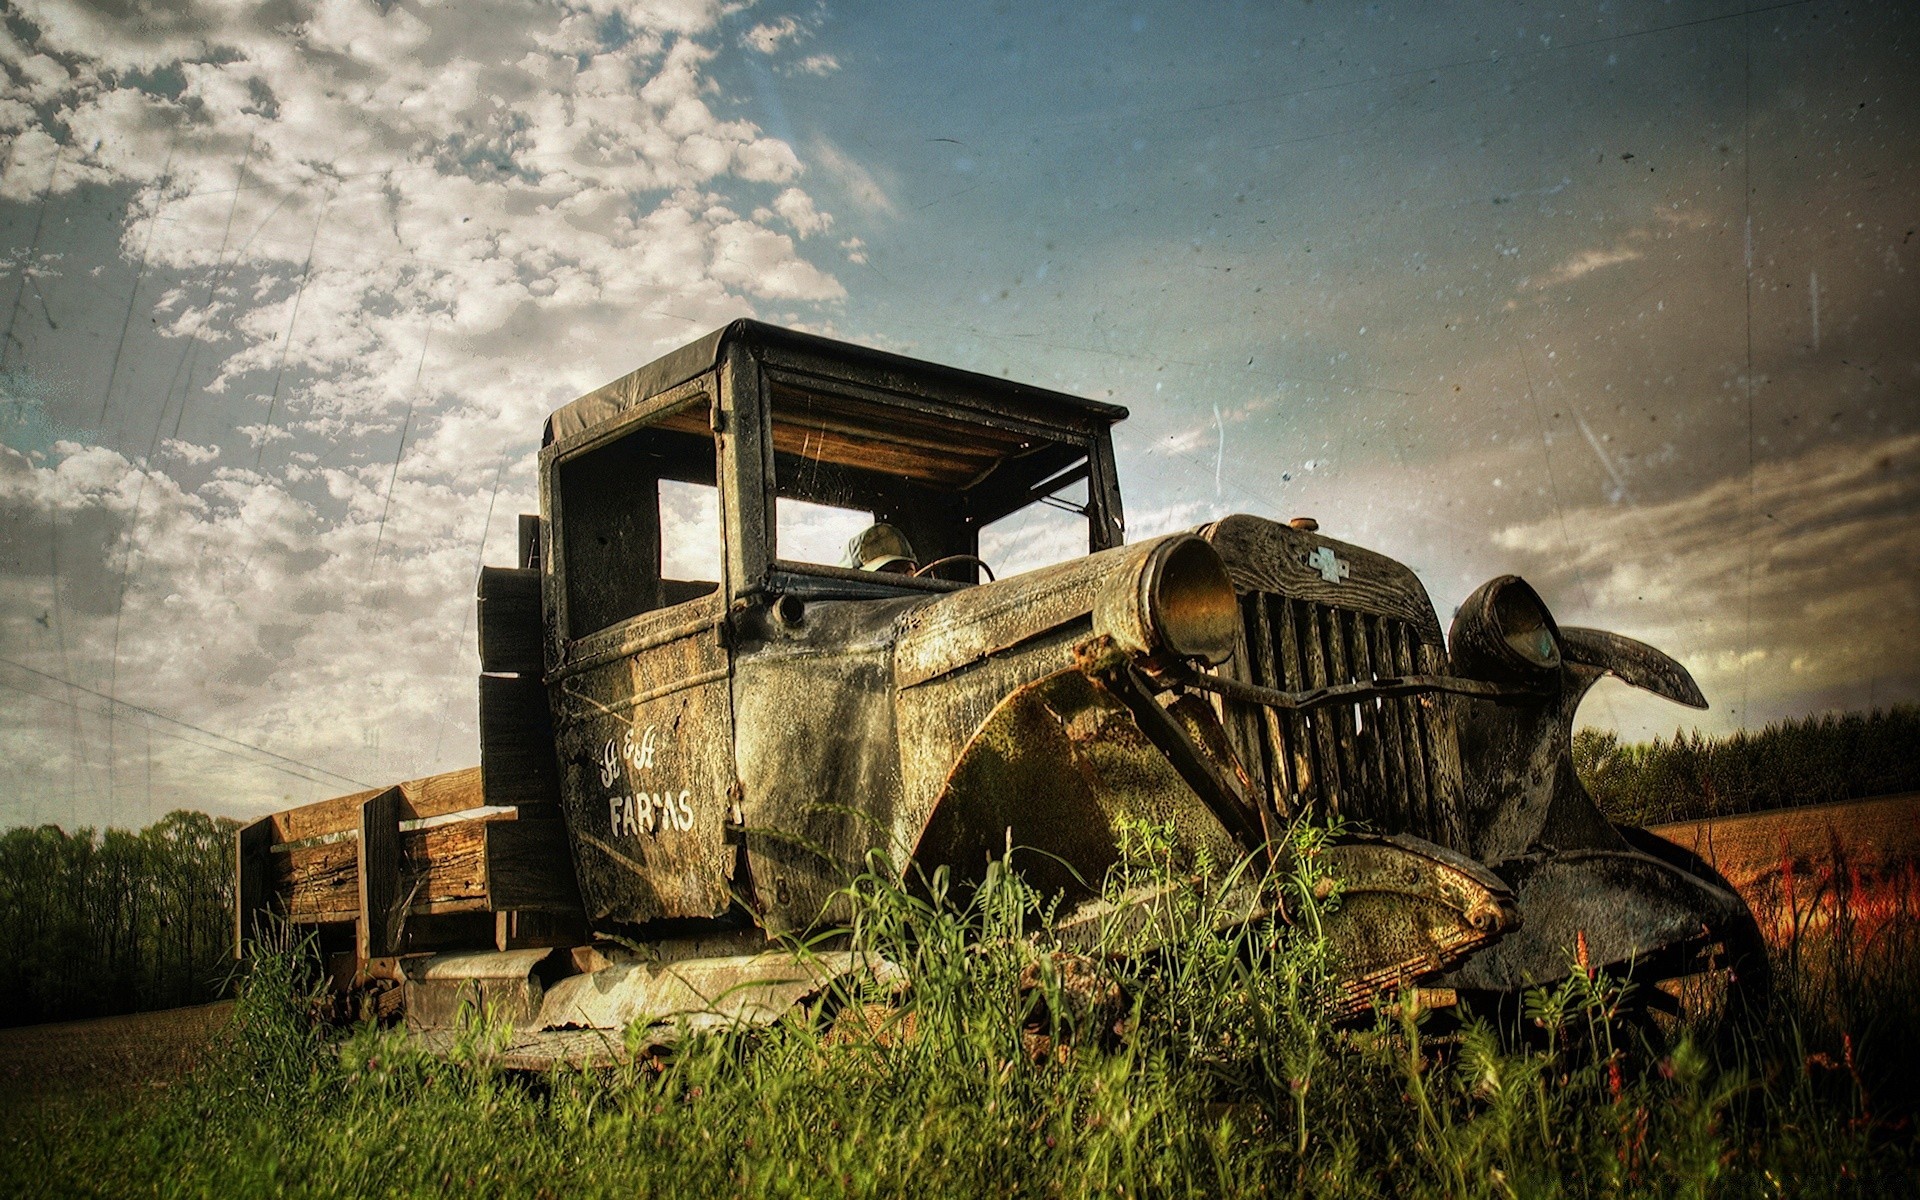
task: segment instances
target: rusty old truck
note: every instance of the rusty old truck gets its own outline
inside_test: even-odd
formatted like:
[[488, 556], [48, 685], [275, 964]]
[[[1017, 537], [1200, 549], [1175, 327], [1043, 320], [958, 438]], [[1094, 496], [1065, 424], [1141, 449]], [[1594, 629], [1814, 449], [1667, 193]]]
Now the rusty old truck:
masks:
[[857, 963], [830, 939], [792, 945], [843, 920], [847, 880], [883, 861], [909, 882], [940, 868], [963, 884], [1011, 849], [1030, 882], [1075, 906], [1095, 905], [1128, 821], [1160, 826], [1198, 860], [1226, 864], [1281, 844], [1291, 821], [1338, 819], [1345, 832], [1325, 851], [1342, 887], [1334, 933], [1342, 1001], [1353, 1009], [1402, 986], [1499, 995], [1566, 977], [1574, 957], [1659, 978], [1699, 970], [1752, 920], [1741, 901], [1702, 864], [1604, 818], [1575, 775], [1568, 739], [1580, 697], [1606, 673], [1693, 708], [1706, 703], [1685, 669], [1658, 650], [1616, 634], [1559, 625], [1527, 582], [1503, 575], [1473, 592], [1444, 631], [1420, 579], [1405, 564], [1319, 533], [1315, 523], [1233, 515], [1190, 530], [1129, 542], [1110, 432], [1125, 408], [741, 320], [568, 404], [549, 417], [539, 460], [540, 515], [522, 518], [518, 561], [478, 581], [480, 766], [273, 814], [238, 832], [237, 937], [243, 947], [267, 913], [315, 930], [342, 987], [368, 987], [422, 1031], [444, 1026], [477, 999], [514, 1023], [529, 1060], [620, 1053], [621, 1031], [650, 1024], [770, 1019]]

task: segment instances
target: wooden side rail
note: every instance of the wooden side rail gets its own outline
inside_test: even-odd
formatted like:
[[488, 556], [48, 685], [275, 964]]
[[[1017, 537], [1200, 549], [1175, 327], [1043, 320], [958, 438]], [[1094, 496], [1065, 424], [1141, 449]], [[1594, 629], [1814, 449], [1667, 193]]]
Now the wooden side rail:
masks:
[[395, 789], [375, 789], [343, 795], [273, 814], [263, 819], [272, 823], [274, 845], [281, 845], [339, 833], [358, 831], [361, 804], [389, 790], [400, 792], [398, 814], [400, 820], [420, 820], [485, 807], [478, 766], [401, 783]]
[[479, 807], [478, 770], [469, 770], [341, 797], [260, 818], [236, 834], [236, 953], [242, 953], [261, 915], [270, 912], [302, 925], [354, 924], [356, 954], [363, 960], [402, 952], [410, 919], [466, 913], [538, 913], [576, 919], [582, 912], [563, 823], [549, 806], [529, 806], [416, 829], [401, 829], [404, 821], [450, 816]]

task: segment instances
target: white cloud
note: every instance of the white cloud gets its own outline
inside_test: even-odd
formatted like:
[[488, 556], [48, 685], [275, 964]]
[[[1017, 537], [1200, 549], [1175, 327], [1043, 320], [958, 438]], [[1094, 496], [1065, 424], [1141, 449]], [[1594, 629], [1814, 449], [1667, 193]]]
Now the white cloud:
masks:
[[830, 141], [820, 137], [810, 144], [809, 151], [816, 164], [835, 179], [854, 201], [874, 214], [890, 217], [899, 216], [898, 207], [888, 190], [873, 173], [852, 158]]
[[785, 42], [800, 35], [803, 29], [798, 20], [791, 16], [785, 16], [775, 21], [765, 22], [755, 25], [744, 35], [743, 40], [746, 44], [762, 54], [772, 54]]
[[[797, 183], [806, 168], [792, 146], [728, 112], [709, 74], [723, 0], [578, 0], [532, 8], [499, 0], [447, 6], [306, 0], [268, 10], [231, 0], [107, 9], [73, 0], [21, 0], [14, 8], [35, 44], [0, 33], [0, 125], [12, 142], [0, 198], [33, 203], [107, 185], [131, 190], [120, 246], [160, 286], [153, 326], [194, 356], [192, 405], [226, 417], [216, 436], [162, 437], [127, 451], [62, 444], [37, 460], [0, 448], [0, 538], [18, 539], [0, 565], [0, 656], [141, 703], [361, 779], [386, 780], [472, 761], [472, 573], [490, 528], [496, 561], [511, 541], [512, 513], [533, 508], [531, 450], [547, 409], [765, 301], [830, 304], [845, 290], [794, 243], [833, 225]], [[0, 762], [42, 762], [42, 744], [66, 745], [74, 803], [103, 796], [102, 749], [66, 740], [71, 707], [0, 692]], [[177, 760], [162, 769], [171, 803], [260, 808], [286, 776], [196, 777]], [[180, 82], [177, 95], [139, 84], [161, 71]], [[43, 250], [32, 271], [66, 269]]]
[[162, 441], [159, 446], [169, 456], [191, 464], [202, 464], [214, 461], [221, 454], [218, 446], [197, 445], [183, 440], [169, 438]]
[[799, 188], [788, 188], [775, 198], [773, 208], [795, 231], [802, 238], [825, 232], [832, 227], [833, 220], [831, 214], [819, 212], [815, 207], [812, 198]]

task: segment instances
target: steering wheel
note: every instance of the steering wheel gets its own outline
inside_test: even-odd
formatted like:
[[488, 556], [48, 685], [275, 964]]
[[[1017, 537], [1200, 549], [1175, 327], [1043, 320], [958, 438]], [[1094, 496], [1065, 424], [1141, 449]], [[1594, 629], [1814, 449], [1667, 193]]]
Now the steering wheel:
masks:
[[936, 569], [948, 565], [970, 564], [978, 566], [986, 575], [989, 582], [995, 581], [996, 577], [991, 567], [981, 557], [971, 554], [953, 554], [934, 560], [912, 571], [911, 576], [917, 578], [927, 576]]

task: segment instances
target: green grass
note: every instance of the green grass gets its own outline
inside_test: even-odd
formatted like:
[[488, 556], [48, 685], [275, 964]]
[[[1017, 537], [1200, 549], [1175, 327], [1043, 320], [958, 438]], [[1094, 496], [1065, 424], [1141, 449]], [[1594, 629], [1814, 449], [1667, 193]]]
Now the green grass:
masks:
[[1643, 825], [1920, 791], [1920, 706], [1902, 705], [1888, 709], [1788, 720], [1752, 732], [1742, 731], [1716, 738], [1678, 731], [1670, 741], [1623, 745], [1612, 732], [1584, 728], [1575, 734], [1572, 754], [1580, 777], [1611, 821]]
[[[1915, 1027], [1916, 989], [1870, 987], [1918, 964], [1910, 932], [1836, 959], [1842, 972], [1892, 972], [1853, 980], [1852, 1009], [1784, 974], [1769, 1021], [1736, 1029], [1711, 1010], [1647, 1039], [1620, 987], [1576, 975], [1559, 991], [1534, 997], [1525, 1038], [1471, 1022], [1450, 1032], [1405, 1014], [1342, 1030], [1323, 1017], [1324, 947], [1314, 939], [1313, 831], [1301, 832], [1297, 872], [1279, 881], [1295, 924], [1219, 930], [1218, 873], [1177, 864], [1163, 840], [1140, 836], [1114, 889], [1145, 882], [1177, 886], [1158, 918], [1162, 950], [1104, 962], [1058, 955], [1048, 935], [1049, 907], [1006, 871], [973, 892], [908, 893], [875, 874], [854, 882], [858, 943], [909, 969], [910, 989], [853, 991], [771, 1029], [691, 1040], [667, 1060], [600, 1074], [509, 1075], [490, 1061], [499, 1033], [474, 1020], [450, 1061], [422, 1057], [397, 1032], [364, 1026], [330, 1039], [309, 1026], [302, 994], [314, 979], [290, 944], [255, 961], [225, 1045], [200, 1072], [167, 1093], [130, 1106], [108, 1100], [10, 1116], [0, 1159], [0, 1189], [10, 1194], [381, 1196], [909, 1195], [924, 1196], [1794, 1196], [1911, 1194], [1919, 1159], [1908, 1109], [1859, 1038]], [[1114, 948], [1133, 934], [1109, 927]]]

